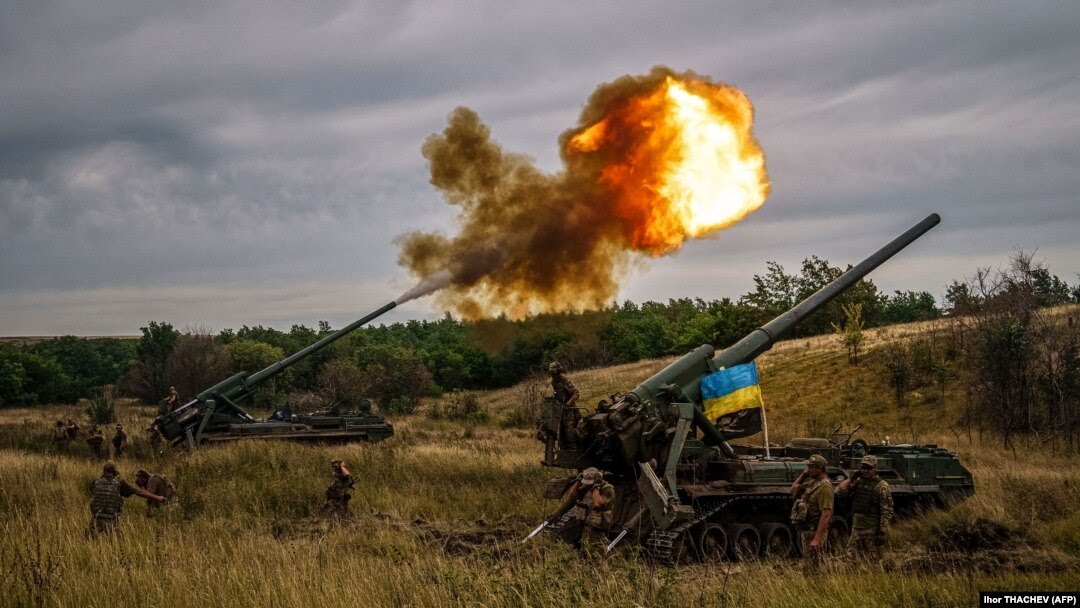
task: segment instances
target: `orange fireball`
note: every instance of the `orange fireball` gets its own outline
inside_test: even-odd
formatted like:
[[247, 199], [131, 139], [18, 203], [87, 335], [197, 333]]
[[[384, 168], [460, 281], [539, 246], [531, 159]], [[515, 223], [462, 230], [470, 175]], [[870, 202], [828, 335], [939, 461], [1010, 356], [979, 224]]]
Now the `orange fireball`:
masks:
[[437, 292], [439, 303], [469, 319], [502, 315], [514, 318], [545, 312], [592, 309], [610, 304], [617, 296], [623, 278], [640, 255], [661, 256], [675, 252], [688, 239], [708, 236], [734, 223], [761, 206], [769, 191], [763, 153], [752, 135], [753, 108], [743, 92], [690, 72], [679, 73], [660, 65], [644, 76], [625, 76], [599, 86], [584, 107], [577, 125], [559, 136], [564, 169], [553, 173], [542, 172], [528, 156], [503, 151], [476, 113], [464, 107], [452, 111], [445, 130], [428, 138], [422, 150], [430, 166], [431, 181], [448, 203], [459, 208], [457, 235], [415, 232], [400, 237], [402, 263], [420, 282], [399, 301]]
[[690, 79], [680, 80], [669, 74], [656, 89], [624, 99], [595, 122], [582, 127], [566, 142], [567, 163], [582, 162], [599, 168], [598, 181], [608, 188], [615, 199], [613, 208], [624, 222], [628, 240], [634, 249], [658, 256], [679, 248], [686, 239], [705, 236], [734, 223], [761, 206], [770, 191], [763, 152], [751, 135], [753, 108], [744, 94], [731, 86]]

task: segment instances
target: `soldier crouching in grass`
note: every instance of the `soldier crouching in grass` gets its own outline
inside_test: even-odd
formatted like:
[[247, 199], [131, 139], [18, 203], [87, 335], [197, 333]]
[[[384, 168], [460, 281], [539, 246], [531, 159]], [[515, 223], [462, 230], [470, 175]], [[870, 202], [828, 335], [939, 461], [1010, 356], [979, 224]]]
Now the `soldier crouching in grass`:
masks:
[[609, 541], [608, 534], [612, 524], [612, 510], [616, 494], [614, 486], [604, 480], [603, 474], [598, 468], [586, 468], [567, 494], [566, 498], [560, 507], [545, 520], [556, 521], [573, 508], [572, 520], [560, 530], [560, 537], [590, 553], [604, 554]]
[[108, 460], [103, 467], [102, 476], [93, 482], [91, 490], [91, 502], [90, 507], [92, 518], [87, 530], [88, 536], [94, 536], [101, 533], [115, 533], [122, 510], [123, 499], [135, 495], [141, 496], [149, 501], [161, 502], [165, 500], [162, 496], [153, 494], [141, 488], [131, 486], [119, 476], [116, 463]]
[[176, 492], [174, 484], [163, 475], [158, 473], [151, 473], [143, 469], [136, 471], [135, 480], [136, 486], [152, 494], [162, 497], [163, 501], [154, 500], [147, 498], [147, 516], [154, 516], [160, 513], [163, 504], [174, 502], [176, 498]]
[[331, 459], [332, 477], [331, 481], [326, 491], [326, 500], [323, 507], [323, 513], [324, 517], [344, 518], [349, 516], [349, 502], [351, 498], [350, 490], [353, 484], [352, 478], [342, 459]]

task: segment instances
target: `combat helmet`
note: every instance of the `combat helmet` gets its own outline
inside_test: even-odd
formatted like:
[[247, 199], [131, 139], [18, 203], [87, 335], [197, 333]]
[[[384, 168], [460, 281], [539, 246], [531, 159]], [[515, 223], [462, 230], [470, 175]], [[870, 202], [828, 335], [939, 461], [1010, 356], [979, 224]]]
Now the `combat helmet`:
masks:
[[603, 473], [598, 469], [594, 467], [591, 467], [584, 470], [581, 475], [581, 482], [583, 486], [591, 486], [599, 483], [603, 481]]
[[553, 361], [548, 367], [548, 372], [553, 374], [556, 373], [562, 373], [566, 371], [564, 367], [559, 361]]
[[807, 460], [807, 465], [808, 467], [812, 466], [820, 469], [824, 471], [827, 468], [828, 464], [827, 460], [820, 454], [812, 454]]

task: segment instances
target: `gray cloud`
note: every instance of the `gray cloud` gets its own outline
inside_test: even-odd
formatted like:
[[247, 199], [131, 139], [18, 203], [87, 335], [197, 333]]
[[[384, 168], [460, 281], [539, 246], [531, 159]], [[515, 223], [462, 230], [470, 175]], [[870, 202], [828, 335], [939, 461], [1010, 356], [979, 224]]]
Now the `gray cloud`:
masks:
[[[508, 150], [530, 154], [547, 170], [559, 169], [555, 137], [572, 123], [596, 84], [661, 63], [739, 85], [756, 104], [758, 137], [768, 157], [774, 193], [761, 211], [713, 239], [692, 243], [676, 257], [646, 262], [627, 282], [627, 299], [738, 296], [770, 259], [792, 267], [812, 253], [839, 263], [853, 262], [930, 211], [940, 211], [944, 224], [873, 276], [883, 288], [943, 290], [944, 284], [981, 266], [1004, 263], [1015, 247], [1037, 248], [1053, 271], [1073, 283], [1080, 268], [1080, 146], [1080, 41], [1080, 13], [1073, 2], [1005, 2], [772, 4], [768, 3], [381, 3], [350, 2], [205, 5], [73, 2], [13, 2], [0, 9], [0, 335], [133, 333], [150, 318], [182, 325], [292, 324], [326, 318], [341, 324], [393, 297], [410, 282], [395, 264], [394, 236], [411, 229], [453, 231], [452, 211], [429, 185], [419, 146], [458, 104], [475, 108]], [[419, 302], [404, 312], [411, 315], [439, 314]]]

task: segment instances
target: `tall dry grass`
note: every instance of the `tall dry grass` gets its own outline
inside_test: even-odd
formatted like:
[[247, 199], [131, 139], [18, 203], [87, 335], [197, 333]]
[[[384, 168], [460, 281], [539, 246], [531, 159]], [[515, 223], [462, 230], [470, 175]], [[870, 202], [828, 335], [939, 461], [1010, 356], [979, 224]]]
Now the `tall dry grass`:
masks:
[[[804, 571], [798, 561], [661, 568], [628, 550], [609, 559], [582, 559], [569, 548], [543, 537], [524, 545], [519, 540], [555, 506], [539, 496], [552, 472], [539, 466], [542, 450], [528, 424], [504, 425], [514, 409], [527, 406], [535, 387], [522, 386], [477, 396], [490, 415], [487, 423], [433, 420], [421, 415], [393, 419], [398, 434], [383, 443], [325, 446], [272, 443], [232, 444], [152, 460], [142, 430], [150, 420], [152, 408], [123, 407], [118, 410], [136, 445], [119, 467], [129, 479], [140, 466], [164, 473], [176, 482], [181, 500], [158, 518], [147, 518], [141, 499], [126, 500], [121, 536], [86, 539], [90, 482], [99, 474], [100, 463], [90, 460], [84, 443], [52, 447], [48, 432], [55, 419], [78, 416], [77, 408], [4, 409], [0, 429], [0, 590], [0, 605], [21, 606], [564, 606], [568, 605], [623, 606], [703, 605], [708, 606], [973, 606], [979, 590], [1076, 590], [1080, 583], [1080, 464], [1034, 441], [1011, 452], [1002, 451], [994, 438], [952, 434], [944, 421], [952, 410], [951, 402], [913, 402], [918, 438], [956, 448], [976, 478], [977, 495], [952, 509], [899, 523], [884, 566], [862, 566], [836, 560], [819, 573]], [[864, 435], [873, 439], [890, 433], [900, 442], [912, 425], [895, 424], [896, 412], [871, 368], [849, 369], [840, 344], [799, 341], [782, 344], [760, 360], [774, 441], [828, 427], [845, 415], [867, 424]], [[630, 388], [668, 362], [648, 361], [621, 367], [573, 372], [585, 405]], [[350, 522], [330, 523], [317, 517], [333, 456], [344, 458], [357, 479]], [[990, 523], [1005, 536], [959, 548], [946, 543], [956, 529], [975, 529]]]

